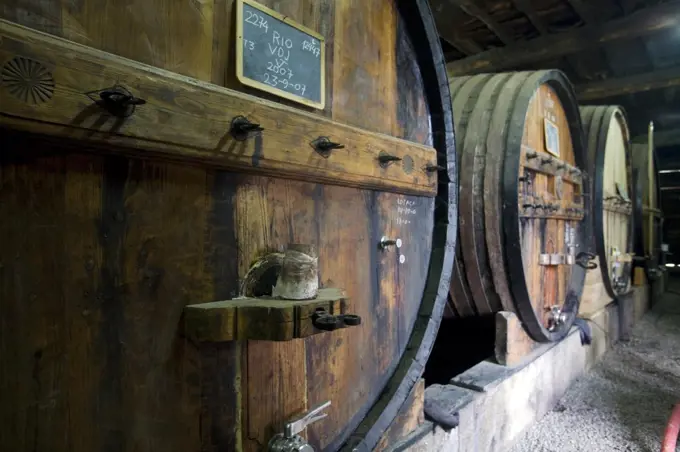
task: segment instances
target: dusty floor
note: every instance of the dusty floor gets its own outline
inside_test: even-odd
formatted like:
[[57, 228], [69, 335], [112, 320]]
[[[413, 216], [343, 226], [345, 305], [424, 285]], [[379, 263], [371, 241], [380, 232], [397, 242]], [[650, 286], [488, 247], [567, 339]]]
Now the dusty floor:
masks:
[[673, 405], [680, 402], [680, 285], [675, 281], [657, 304], [636, 326], [630, 341], [617, 344], [593, 369], [574, 383], [557, 406], [523, 436], [509, 452], [571, 452], [575, 451], [602, 452], [616, 451], [637, 452], [659, 452], [661, 437]]

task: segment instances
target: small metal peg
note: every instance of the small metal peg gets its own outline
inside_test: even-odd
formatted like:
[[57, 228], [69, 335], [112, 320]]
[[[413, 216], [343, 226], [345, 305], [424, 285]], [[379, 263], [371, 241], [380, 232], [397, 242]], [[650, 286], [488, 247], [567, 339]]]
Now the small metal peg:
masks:
[[548, 157], [546, 158], [542, 158], [541, 160], [541, 164], [544, 165], [551, 164], [553, 161], [552, 157]]
[[432, 173], [433, 172], [442, 171], [446, 169], [446, 168], [440, 165], [430, 164], [429, 164], [425, 167], [425, 171], [428, 172]]
[[529, 160], [533, 159], [538, 157], [538, 154], [535, 152], [527, 152], [526, 155], [526, 159]]
[[332, 150], [337, 149], [343, 149], [345, 146], [339, 143], [332, 142], [328, 137], [324, 136], [320, 136], [310, 143], [313, 148], [322, 156], [326, 158], [330, 155]]
[[240, 141], [244, 141], [250, 137], [251, 133], [258, 133], [263, 131], [265, 129], [258, 124], [250, 122], [246, 117], [242, 116], [237, 116], [232, 119], [230, 130], [230, 133], [235, 140]]
[[378, 157], [379, 162], [380, 166], [384, 168], [390, 165], [391, 163], [402, 160], [402, 158], [383, 152], [381, 152]]
[[[112, 115], [121, 118], [125, 118], [131, 116], [138, 105], [143, 105], [147, 102], [143, 99], [135, 97], [128, 89], [120, 85], [115, 86], [98, 91], [87, 93], [87, 95], [90, 99], [94, 100], [96, 104], [107, 111]], [[94, 97], [94, 93], [99, 98]]]
[[401, 248], [402, 244], [402, 240], [398, 238], [396, 239], [389, 239], [388, 237], [384, 236], [383, 236], [380, 241], [380, 245], [379, 243], [381, 249], [385, 249], [390, 246], [396, 246], [397, 248]]

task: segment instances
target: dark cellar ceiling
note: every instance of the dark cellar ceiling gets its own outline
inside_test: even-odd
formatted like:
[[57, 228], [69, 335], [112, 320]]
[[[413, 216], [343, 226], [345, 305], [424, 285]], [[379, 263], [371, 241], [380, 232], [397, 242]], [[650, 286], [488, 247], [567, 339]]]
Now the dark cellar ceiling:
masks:
[[669, 152], [680, 145], [680, 96], [680, 0], [430, 0], [442, 43], [449, 70], [458, 75], [467, 75], [477, 73], [556, 68], [565, 72], [574, 85], [581, 104], [615, 104], [623, 106], [627, 112], [632, 136], [637, 139], [645, 138], [649, 120], [655, 121], [655, 135], [662, 165], [680, 163], [680, 159]]

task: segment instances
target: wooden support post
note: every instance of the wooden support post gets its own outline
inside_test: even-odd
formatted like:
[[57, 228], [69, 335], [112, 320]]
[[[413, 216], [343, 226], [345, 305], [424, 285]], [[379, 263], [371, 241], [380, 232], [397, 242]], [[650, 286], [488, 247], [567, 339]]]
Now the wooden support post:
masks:
[[[655, 178], [654, 169], [654, 123], [650, 120], [648, 128], [648, 157], [647, 161], [648, 177], [648, 196], [647, 203], [650, 208], [655, 208], [658, 206], [652, 205]], [[651, 257], [653, 254], [654, 239], [656, 234], [652, 233], [654, 230], [654, 216], [650, 213], [648, 217], [648, 252]]]
[[541, 345], [530, 338], [524, 330], [518, 317], [513, 312], [501, 311], [496, 314], [496, 329], [495, 352], [496, 361], [500, 364], [511, 367], [519, 364]]

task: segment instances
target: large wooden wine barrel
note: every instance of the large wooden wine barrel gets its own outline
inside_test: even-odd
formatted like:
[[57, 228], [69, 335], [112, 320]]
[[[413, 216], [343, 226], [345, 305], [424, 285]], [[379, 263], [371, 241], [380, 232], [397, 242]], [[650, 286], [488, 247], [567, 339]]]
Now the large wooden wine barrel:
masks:
[[637, 256], [642, 259], [648, 278], [653, 279], [658, 271], [662, 258], [662, 252], [661, 248], [662, 242], [663, 215], [661, 210], [658, 165], [654, 148], [652, 143], [651, 162], [650, 167], [650, 143], [645, 144], [633, 144], [632, 148], [633, 160], [633, 167], [637, 172], [638, 177], [637, 182], [642, 198], [641, 218], [634, 219], [634, 227], [639, 229], [638, 235], [643, 237], [642, 243], [638, 242], [634, 249]]
[[[277, 31], [292, 21], [324, 37], [323, 110], [241, 84], [236, 76], [236, 1], [212, 1], [75, 2], [17, 0], [0, 7], [0, 266], [0, 435], [3, 451], [261, 451], [294, 418], [330, 401], [324, 417], [300, 432], [316, 450], [372, 450], [404, 405], [419, 378], [433, 342], [448, 294], [455, 242], [456, 167], [450, 97], [439, 39], [426, 0], [349, 2], [260, 0], [281, 16]], [[318, 267], [319, 293], [308, 301], [268, 299], [287, 263], [275, 258], [287, 249], [309, 249], [307, 270]], [[243, 25], [271, 34], [275, 21], [252, 13]]]
[[459, 158], [459, 244], [451, 291], [452, 310], [458, 315], [477, 315], [509, 310], [519, 315], [527, 332], [536, 340], [542, 342], [558, 340], [567, 332], [577, 312], [585, 275], [584, 266], [590, 265], [586, 239], [589, 234], [589, 187], [585, 179], [586, 154], [578, 109], [572, 87], [559, 70], [478, 75], [451, 79], [450, 84], [455, 120], [457, 150]]
[[601, 279], [609, 296], [615, 298], [629, 290], [632, 270], [633, 255], [633, 226], [632, 222], [633, 204], [631, 153], [630, 146], [630, 136], [625, 114], [621, 108], [616, 106], [587, 106], [580, 109], [588, 150], [588, 173], [591, 179], [593, 233], [595, 250], [599, 258]]

